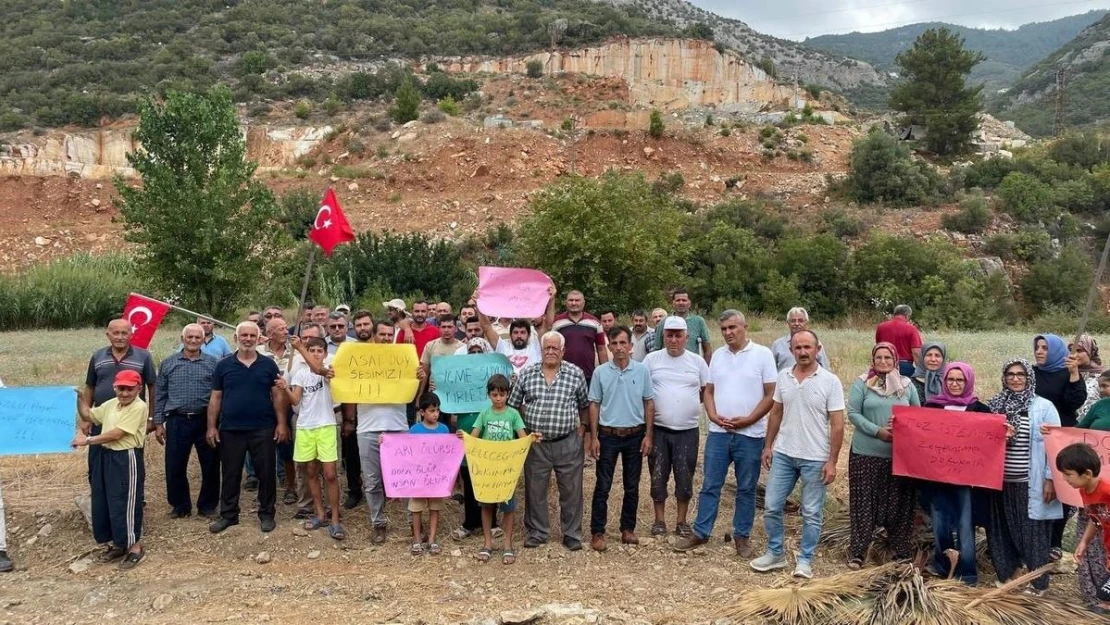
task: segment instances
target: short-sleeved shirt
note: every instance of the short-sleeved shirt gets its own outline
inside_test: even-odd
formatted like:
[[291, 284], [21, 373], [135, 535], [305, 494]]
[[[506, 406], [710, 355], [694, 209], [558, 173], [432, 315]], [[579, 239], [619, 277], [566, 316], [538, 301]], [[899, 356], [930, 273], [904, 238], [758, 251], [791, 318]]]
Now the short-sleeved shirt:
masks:
[[518, 374], [525, 367], [531, 364], [540, 363], [542, 359], [542, 354], [539, 341], [530, 337], [526, 346], [522, 349], [516, 349], [509, 338], [499, 338], [495, 351], [506, 356], [513, 367], [513, 373]]
[[919, 330], [903, 316], [895, 316], [889, 320], [879, 324], [876, 329], [875, 338], [876, 343], [889, 342], [895, 346], [897, 353], [898, 361], [913, 361], [912, 350], [922, 348], [922, 341]]
[[577, 321], [572, 320], [567, 312], [556, 315], [552, 329], [561, 333], [565, 340], [564, 360], [573, 364], [579, 368], [587, 380], [591, 378], [595, 367], [597, 352], [597, 346], [605, 346], [607, 342], [600, 321], [591, 314], [583, 312]]
[[291, 381], [291, 385], [302, 387], [302, 396], [299, 405], [299, 413], [296, 423], [296, 429], [303, 430], [336, 425], [336, 420], [334, 410], [334, 404], [330, 390], [330, 384], [327, 379], [313, 372], [307, 365], [294, 372]]
[[563, 361], [552, 383], [548, 384], [544, 375], [542, 363], [530, 365], [521, 370], [511, 392], [508, 404], [519, 410], [523, 407], [523, 418], [528, 431], [540, 433], [546, 439], [560, 438], [573, 432], [581, 423], [580, 412], [588, 407], [587, 383], [581, 369], [572, 363]]
[[178, 352], [166, 358], [160, 365], [155, 390], [155, 406], [154, 419], [156, 423], [163, 423], [167, 414], [176, 411], [188, 413], [203, 413], [206, 409], [211, 395], [212, 379], [218, 359], [202, 352], [194, 359], [190, 359], [182, 352]]
[[589, 401], [599, 404], [599, 425], [618, 428], [636, 427], [645, 423], [644, 401], [654, 399], [654, 393], [650, 372], [644, 364], [631, 359], [626, 368], [622, 370], [612, 360], [596, 368], [589, 386]]
[[103, 447], [116, 451], [123, 451], [142, 448], [145, 442], [148, 408], [145, 402], [137, 398], [125, 407], [119, 406], [118, 399], [114, 398], [90, 410], [90, 417], [93, 422], [101, 426], [103, 432], [109, 432], [117, 428], [126, 432], [125, 436], [116, 441], [104, 443]]
[[113, 355], [111, 345], [95, 351], [90, 360], [86, 377], [86, 385], [94, 388], [92, 406], [98, 406], [115, 398], [114, 380], [119, 371], [130, 370], [138, 372], [143, 379], [143, 386], [140, 390], [139, 399], [145, 400], [145, 386], [154, 385], [156, 381], [156, 373], [153, 359], [147, 350], [130, 346], [122, 359], [118, 360]]
[[[708, 327], [705, 321], [701, 316], [689, 313], [684, 318], [687, 325], [687, 341], [686, 350], [697, 354], [701, 353], [701, 345], [709, 343], [710, 339]], [[664, 347], [664, 331], [658, 327], [654, 330], [655, 336], [654, 341], [655, 345], [654, 350], [662, 350]], [[671, 314], [675, 316], [680, 316], [673, 313]]]
[[500, 412], [495, 412], [492, 406], [480, 412], [473, 429], [480, 429], [480, 439], [492, 441], [510, 441], [517, 438], [517, 431], [526, 428], [519, 412], [515, 409], [508, 406]]
[[356, 433], [362, 435], [374, 432], [402, 432], [409, 428], [407, 419], [406, 404], [358, 404], [356, 408], [357, 420]]
[[783, 414], [780, 428], [774, 443], [774, 451], [797, 459], [815, 461], [828, 461], [830, 453], [829, 413], [846, 409], [842, 383], [836, 376], [824, 368], [818, 367], [815, 372], [800, 382], [795, 377], [792, 368], [779, 373], [773, 400], [783, 405]]
[[1106, 552], [1110, 554], [1110, 482], [1101, 479], [1094, 492], [1089, 494], [1082, 489], [1079, 491], [1089, 519], [1100, 526], [1103, 543], [1106, 548]]
[[258, 354], [249, 367], [240, 361], [237, 353], [219, 361], [213, 375], [213, 390], [222, 392], [219, 429], [235, 431], [272, 428], [276, 426], [277, 420], [271, 396], [271, 390], [281, 373], [275, 360]]
[[644, 334], [637, 337], [633, 332], [632, 339], [633, 350], [631, 356], [634, 361], [642, 362], [648, 353], [655, 350], [655, 330], [648, 328]]
[[427, 344], [420, 358], [421, 364], [430, 366], [432, 358], [439, 356], [448, 356], [455, 355], [462, 344], [457, 340], [447, 343], [440, 338], [436, 338]]
[[440, 337], [440, 331], [437, 326], [427, 323], [423, 329], [418, 330], [410, 327], [409, 332], [413, 334], [414, 343], [418, 357], [421, 357], [427, 345]]
[[283, 374], [290, 369], [290, 359], [295, 359], [299, 354], [294, 350], [289, 342], [286, 342], [284, 350], [280, 358], [270, 349], [268, 342], [262, 342], [257, 345], [256, 350], [259, 355], [265, 356], [274, 361]]
[[[747, 417], [764, 398], [764, 384], [777, 383], [778, 375], [773, 355], [768, 348], [750, 340], [741, 350], [734, 352], [726, 345], [714, 351], [709, 368], [710, 373], [708, 382], [713, 385], [713, 397], [717, 414], [726, 418]], [[766, 433], [766, 417], [736, 432], [749, 437], [762, 438]], [[711, 421], [708, 431], [722, 433], [724, 429]]]
[[701, 408], [701, 391], [709, 379], [709, 368], [704, 359], [694, 352], [684, 351], [682, 355], [677, 357], [672, 356], [665, 350], [651, 352], [643, 363], [649, 370], [654, 392], [654, 424], [671, 430], [688, 430], [698, 427]]
[[334, 342], [330, 336], [326, 339], [328, 354], [334, 356], [337, 352], [341, 344], [346, 341], [345, 337], [343, 341], [338, 342]]
[[420, 421], [418, 421], [409, 428], [409, 433], [414, 434], [449, 434], [450, 432], [449, 428], [444, 423], [437, 423], [434, 428], [429, 428]]
[[[796, 364], [796, 360], [792, 353], [790, 346], [790, 335], [786, 335], [775, 340], [770, 347], [775, 360], [777, 370], [781, 371], [785, 369], [791, 368]], [[831, 368], [825, 347], [821, 345], [821, 349], [817, 355], [818, 365], [830, 370]]]

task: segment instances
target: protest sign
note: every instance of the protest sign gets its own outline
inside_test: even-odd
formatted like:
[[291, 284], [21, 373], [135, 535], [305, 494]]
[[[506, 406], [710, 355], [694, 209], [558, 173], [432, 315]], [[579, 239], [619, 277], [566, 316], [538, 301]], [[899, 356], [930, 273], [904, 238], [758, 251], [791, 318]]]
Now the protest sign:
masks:
[[1000, 415], [896, 405], [893, 410], [893, 474], [951, 484], [1001, 489], [1005, 455], [1006, 433], [1005, 418]]
[[417, 377], [418, 361], [414, 344], [380, 344], [343, 341], [333, 359], [335, 375], [331, 382], [332, 399], [341, 403], [400, 404], [412, 402], [420, 385]]
[[0, 388], [0, 456], [26, 454], [59, 453], [72, 451], [70, 444], [76, 431], [76, 393], [73, 387], [22, 387]]
[[419, 498], [451, 497], [464, 452], [463, 443], [453, 434], [424, 434], [390, 433], [382, 436], [380, 451], [383, 478], [386, 495], [392, 498], [414, 497]]
[[1110, 481], [1110, 432], [1097, 430], [1058, 427], [1051, 429], [1045, 437], [1046, 452], [1049, 462], [1049, 469], [1052, 475], [1057, 497], [1064, 504], [1074, 506], [1083, 506], [1079, 491], [1069, 486], [1063, 478], [1062, 473], [1056, 470], [1056, 457], [1063, 448], [1074, 443], [1084, 443], [1094, 448], [1101, 462], [1100, 478], [1105, 481]]
[[509, 378], [513, 373], [513, 366], [504, 354], [495, 353], [432, 357], [431, 374], [435, 384], [435, 392], [441, 401], [441, 411], [450, 414], [479, 412], [490, 406], [486, 385], [489, 378], [495, 374], [501, 374]]
[[479, 278], [477, 306], [481, 312], [492, 318], [501, 317], [514, 318], [536, 318], [544, 315], [550, 298], [549, 288], [553, 283], [550, 277], [540, 271], [531, 269], [491, 267], [479, 267]]
[[502, 503], [508, 501], [514, 494], [532, 441], [531, 437], [509, 441], [488, 441], [464, 435], [464, 443], [467, 462], [476, 501], [483, 503]]

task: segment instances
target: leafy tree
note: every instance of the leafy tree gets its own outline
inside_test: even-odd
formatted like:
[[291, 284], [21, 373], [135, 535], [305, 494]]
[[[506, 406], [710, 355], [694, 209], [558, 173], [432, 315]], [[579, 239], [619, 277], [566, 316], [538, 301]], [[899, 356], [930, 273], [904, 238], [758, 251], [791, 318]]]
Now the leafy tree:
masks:
[[875, 129], [866, 137], [855, 142], [850, 157], [850, 169], [847, 181], [851, 194], [861, 202], [886, 202], [898, 206], [904, 206], [925, 203], [934, 198], [939, 184], [939, 176], [927, 163], [912, 160], [908, 149], [891, 136]]
[[391, 116], [397, 123], [402, 124], [417, 119], [419, 115], [419, 108], [421, 97], [419, 92], [414, 85], [411, 78], [406, 77], [397, 90], [395, 94], [395, 106], [391, 111]]
[[1048, 151], [1048, 157], [1057, 162], [1078, 167], [1089, 170], [1095, 166], [1110, 159], [1107, 148], [1103, 146], [1100, 138], [1094, 133], [1073, 133], [1053, 142]]
[[279, 202], [280, 210], [279, 220], [293, 240], [297, 241], [306, 240], [320, 207], [321, 199], [320, 194], [308, 189], [294, 189], [282, 195]]
[[1020, 285], [1024, 303], [1035, 314], [1054, 308], [1076, 312], [1083, 304], [1092, 278], [1090, 263], [1083, 253], [1072, 245], [1062, 249], [1058, 258], [1034, 264]]
[[899, 54], [896, 59], [904, 79], [891, 93], [889, 104], [891, 108], [906, 113], [906, 123], [927, 126], [927, 133], [924, 141], [927, 148], [938, 155], [958, 154], [967, 151], [972, 134], [978, 126], [977, 115], [981, 108], [981, 86], [970, 88], [966, 86], [966, 77], [974, 66], [986, 58], [982, 53], [965, 50], [962, 38], [945, 28], [927, 30], [916, 39], [912, 48]]
[[660, 111], [656, 109], [653, 109], [650, 115], [648, 133], [652, 138], [661, 139], [665, 131], [665, 125]]
[[1054, 198], [1052, 188], [1031, 175], [1015, 172], [1007, 175], [1002, 181], [997, 190], [997, 194], [1002, 203], [1003, 210], [1017, 220], [1027, 223], [1036, 223], [1053, 219], [1058, 215], [1058, 210], [1052, 206]]
[[680, 282], [679, 260], [684, 258], [686, 246], [680, 236], [683, 214], [674, 206], [673, 197], [654, 193], [642, 173], [624, 174], [611, 171], [596, 179], [573, 177], [548, 187], [531, 202], [531, 213], [521, 224], [518, 239], [520, 261], [547, 272], [564, 292], [572, 288], [583, 291], [592, 309], [612, 307], [618, 310], [631, 310], [652, 305], [663, 299], [663, 290]]
[[543, 63], [538, 60], [532, 60], [527, 62], [526, 67], [526, 73], [527, 77], [535, 79], [543, 76]]
[[[801, 294], [800, 300], [809, 311], [823, 318], [834, 318], [846, 313], [849, 294], [846, 284], [846, 271], [849, 255], [848, 245], [832, 234], [820, 234], [810, 237], [795, 237], [779, 242], [774, 258], [777, 270], [784, 276], [793, 278]], [[782, 309], [779, 314], [784, 314], [786, 309]]]
[[170, 92], [164, 101], [148, 99], [141, 104], [139, 125], [135, 136], [142, 150], [127, 154], [128, 162], [142, 177], [142, 187], [129, 187], [120, 176], [114, 181], [128, 241], [138, 244], [138, 260], [143, 272], [163, 294], [213, 314], [229, 314], [254, 284], [265, 278], [267, 266], [282, 250], [287, 237], [277, 224], [279, 214], [272, 193], [253, 176], [257, 164], [246, 159], [246, 146], [228, 88], [214, 88], [203, 94]]

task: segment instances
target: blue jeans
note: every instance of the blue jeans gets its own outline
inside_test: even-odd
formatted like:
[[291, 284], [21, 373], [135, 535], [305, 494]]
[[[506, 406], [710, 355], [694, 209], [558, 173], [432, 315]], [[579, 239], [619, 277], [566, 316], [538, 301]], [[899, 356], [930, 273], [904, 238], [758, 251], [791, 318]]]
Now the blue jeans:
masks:
[[739, 433], [710, 432], [706, 439], [704, 455], [704, 474], [703, 485], [698, 498], [697, 514], [693, 529], [695, 536], [704, 539], [710, 538], [717, 517], [722, 488], [725, 482], [730, 465], [734, 468], [736, 488], [732, 526], [733, 538], [749, 538], [754, 521], [756, 486], [759, 478], [764, 438], [752, 438]]
[[823, 519], [823, 507], [826, 495], [826, 488], [823, 482], [823, 468], [826, 462], [797, 459], [774, 451], [766, 489], [766, 495], [764, 516], [765, 530], [768, 537], [768, 550], [777, 557], [784, 555], [784, 535], [783, 512], [787, 498], [793, 490], [799, 478], [802, 482], [802, 495], [801, 510], [803, 522], [801, 540], [801, 554], [797, 560], [812, 563], [820, 536]]
[[958, 549], [960, 555], [956, 565], [955, 576], [967, 585], [975, 585], [977, 581], [976, 546], [975, 525], [973, 519], [973, 502], [972, 489], [968, 487], [938, 485], [932, 489], [931, 504], [931, 514], [935, 544], [934, 562], [938, 572], [945, 577], [951, 566], [943, 551], [952, 548]]

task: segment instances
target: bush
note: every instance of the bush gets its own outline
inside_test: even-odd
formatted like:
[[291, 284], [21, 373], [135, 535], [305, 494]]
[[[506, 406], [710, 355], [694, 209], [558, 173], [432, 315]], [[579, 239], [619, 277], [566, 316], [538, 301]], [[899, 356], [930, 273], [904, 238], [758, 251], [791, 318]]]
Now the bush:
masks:
[[[800, 294], [798, 299], [810, 312], [822, 318], [834, 318], [846, 313], [850, 295], [846, 280], [846, 272], [849, 256], [849, 247], [842, 241], [832, 234], [820, 234], [809, 238], [796, 237], [787, 239], [779, 243], [775, 251], [774, 264], [779, 273], [790, 278], [796, 285]], [[782, 314], [797, 303], [772, 307], [770, 302], [764, 300], [764, 311], [773, 314]]]
[[1081, 213], [1090, 213], [1097, 212], [1101, 207], [1089, 176], [1079, 179], [1062, 181], [1055, 184], [1053, 188], [1053, 195], [1056, 204], [1066, 210]]
[[685, 183], [684, 178], [680, 172], [673, 172], [660, 174], [659, 178], [652, 184], [652, 189], [655, 193], [669, 195], [676, 193], [683, 187]]
[[117, 253], [99, 256], [79, 253], [72, 256], [33, 266], [17, 274], [0, 276], [0, 330], [6, 331], [30, 329], [62, 329], [103, 325], [120, 314], [130, 291], [144, 290], [144, 284], [128, 254]]
[[777, 240], [784, 235], [787, 225], [786, 220], [782, 217], [783, 207], [756, 200], [730, 200], [710, 207], [705, 213], [705, 219], [711, 223], [721, 222], [731, 227], [750, 230], [761, 238], [771, 241]]
[[997, 187], [1007, 175], [1018, 170], [1018, 166], [1015, 160], [1002, 158], [993, 158], [984, 160], [962, 168], [953, 168], [953, 174], [960, 171], [965, 188], [970, 189], [976, 188], [993, 189]]
[[391, 120], [387, 117], [382, 117], [374, 122], [373, 126], [376, 131], [383, 132], [388, 132], [392, 127]]
[[527, 61], [526, 68], [526, 76], [533, 79], [542, 78], [544, 71], [543, 63], [538, 60]]
[[[406, 77], [395, 93], [395, 107], [390, 111], [390, 115], [397, 124], [403, 124], [418, 118], [419, 112], [419, 106], [421, 99], [420, 95], [413, 83], [411, 78]], [[442, 74], [436, 74], [437, 77]]]
[[450, 96], [456, 101], [460, 101], [478, 89], [478, 82], [468, 79], [456, 79], [445, 73], [438, 72], [431, 75], [425, 83], [420, 86], [420, 90], [427, 99], [437, 101]]
[[1050, 235], [1042, 229], [1029, 226], [1024, 226], [1014, 233], [1001, 233], [990, 237], [985, 241], [984, 251], [1008, 261], [1018, 261], [1033, 263], [1049, 259], [1054, 254]]
[[653, 109], [650, 116], [648, 133], [652, 138], [661, 139], [665, 131], [665, 125], [660, 111], [656, 109]]
[[311, 190], [305, 189], [296, 189], [283, 194], [279, 200], [280, 215], [279, 220], [294, 241], [301, 241], [306, 239], [320, 207], [321, 196]]
[[687, 223], [684, 238], [693, 248], [685, 259], [684, 274], [689, 278], [685, 283], [694, 302], [704, 304], [724, 300], [737, 301], [742, 304], [741, 310], [762, 311], [762, 296], [760, 288], [766, 280], [770, 267], [770, 255], [765, 242], [749, 229], [737, 227], [723, 221], [705, 223], [694, 220]]
[[366, 146], [364, 142], [356, 137], [349, 137], [346, 143], [346, 147], [349, 152], [357, 156], [361, 156], [365, 154], [366, 150]]
[[1096, 133], [1080, 134], [1070, 134], [1053, 142], [1048, 150], [1047, 156], [1054, 161], [1088, 170], [1108, 160], [1107, 149], [1103, 147], [1101, 140]]
[[821, 216], [822, 225], [821, 230], [841, 239], [848, 238], [854, 238], [864, 233], [865, 225], [862, 219], [850, 215], [840, 208], [832, 208], [823, 212]]
[[884, 202], [897, 206], [919, 205], [935, 201], [940, 182], [938, 174], [928, 164], [913, 160], [908, 150], [895, 139], [882, 131], [872, 131], [868, 136], [855, 142], [850, 159], [850, 172], [847, 180], [851, 195], [860, 202]]
[[1038, 314], [1053, 308], [1074, 312], [1078, 311], [1086, 300], [1086, 295], [1092, 279], [1090, 264], [1084, 253], [1074, 247], [1065, 247], [1057, 258], [1035, 264], [1021, 282], [1020, 288], [1024, 304], [1029, 311]]
[[1055, 218], [1059, 212], [1051, 205], [1054, 199], [1052, 188], [1030, 175], [1018, 172], [1007, 174], [997, 189], [997, 194], [1001, 201], [1003, 210], [1017, 220], [1024, 223], [1039, 223], [1049, 221]]
[[437, 109], [432, 109], [423, 114], [420, 119], [422, 123], [429, 124], [435, 124], [444, 121], [446, 118], [445, 114], [441, 111]]
[[334, 116], [342, 110], [344, 106], [342, 102], [338, 99], [333, 92], [325, 101], [323, 105], [325, 113], [330, 117]]
[[981, 234], [992, 221], [992, 212], [988, 203], [980, 193], [963, 199], [960, 204], [960, 212], [942, 216], [942, 224], [945, 229], [966, 234]]
[[312, 109], [311, 105], [308, 101], [302, 100], [294, 106], [294, 115], [299, 119], [307, 119]]
[[[361, 294], [377, 287], [385, 287], [385, 292], [398, 294], [419, 292], [425, 296], [448, 301], [465, 301], [477, 285], [473, 275], [464, 264], [454, 244], [419, 233], [399, 234], [387, 232], [379, 234], [367, 231], [359, 234], [355, 242], [338, 247], [333, 257], [322, 261], [321, 268], [324, 274], [341, 278], [347, 290], [342, 301], [356, 301]], [[379, 311], [381, 299], [369, 309]]]
[[438, 110], [450, 116], [458, 116], [460, 113], [460, 107], [456, 100], [451, 96], [449, 95], [438, 101], [437, 106]]
[[728, 126], [724, 126], [720, 128], [719, 134], [724, 137], [729, 137], [731, 134], [731, 130]]

